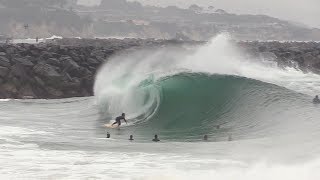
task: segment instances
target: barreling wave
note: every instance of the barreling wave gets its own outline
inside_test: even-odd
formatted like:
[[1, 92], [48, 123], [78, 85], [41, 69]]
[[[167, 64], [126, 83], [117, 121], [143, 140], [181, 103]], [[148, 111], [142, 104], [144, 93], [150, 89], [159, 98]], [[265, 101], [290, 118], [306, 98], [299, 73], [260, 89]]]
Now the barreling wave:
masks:
[[[259, 64], [242, 59], [231, 47], [225, 37], [219, 37], [208, 45], [191, 52], [179, 52], [179, 50], [171, 51], [167, 49], [154, 51], [143, 51], [124, 57], [123, 56], [115, 58], [101, 69], [97, 77], [95, 85], [95, 94], [103, 119], [111, 119], [122, 112], [126, 112], [130, 121], [128, 129], [143, 137], [150, 137], [151, 134], [158, 133], [167, 139], [192, 141], [200, 138], [205, 134], [210, 135], [215, 140], [224, 140], [231, 134], [238, 139], [246, 139], [293, 132], [303, 125], [295, 120], [306, 114], [302, 113], [311, 109], [309, 92], [311, 79], [313, 83], [318, 83], [317, 76], [313, 74], [304, 74], [298, 70], [286, 69], [280, 69], [263, 64]], [[295, 80], [306, 79], [308, 81], [289, 81], [293, 76]], [[217, 43], [221, 45], [222, 40], [222, 47], [216, 45]], [[298, 87], [302, 85], [306, 88]]]

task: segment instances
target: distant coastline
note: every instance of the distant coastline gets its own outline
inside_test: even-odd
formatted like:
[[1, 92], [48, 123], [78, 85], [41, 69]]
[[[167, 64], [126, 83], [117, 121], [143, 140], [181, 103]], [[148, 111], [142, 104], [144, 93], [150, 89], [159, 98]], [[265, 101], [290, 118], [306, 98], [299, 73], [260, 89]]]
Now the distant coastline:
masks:
[[202, 7], [195, 5], [191, 5], [188, 9], [184, 9], [173, 6], [163, 7], [145, 6], [137, 2], [128, 2], [124, 0], [103, 0], [99, 6], [89, 7], [79, 5], [70, 0], [66, 1], [61, 4], [57, 2], [53, 3], [34, 3], [25, 0], [21, 0], [22, 4], [17, 2], [13, 3], [9, 0], [3, 0], [0, 5], [0, 33], [5, 35], [13, 39], [21, 39], [41, 37], [49, 37], [55, 35], [63, 37], [81, 37], [85, 38], [104, 37], [122, 37], [168, 39], [191, 40], [203, 41], [224, 32], [229, 32], [236, 40], [260, 40], [265, 41], [270, 39], [280, 41], [309, 41], [313, 40], [320, 41], [320, 29], [307, 27], [300, 24], [293, 23], [280, 19], [264, 15], [233, 14], [212, 6], [206, 7]]

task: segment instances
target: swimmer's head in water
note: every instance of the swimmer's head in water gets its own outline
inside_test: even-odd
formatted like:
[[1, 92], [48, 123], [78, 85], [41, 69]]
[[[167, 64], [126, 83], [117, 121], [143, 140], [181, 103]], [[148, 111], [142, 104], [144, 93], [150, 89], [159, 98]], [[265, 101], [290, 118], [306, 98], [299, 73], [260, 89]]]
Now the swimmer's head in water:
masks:
[[129, 140], [133, 140], [133, 135], [130, 135]]
[[204, 135], [203, 140], [208, 140], [208, 136], [206, 135]]

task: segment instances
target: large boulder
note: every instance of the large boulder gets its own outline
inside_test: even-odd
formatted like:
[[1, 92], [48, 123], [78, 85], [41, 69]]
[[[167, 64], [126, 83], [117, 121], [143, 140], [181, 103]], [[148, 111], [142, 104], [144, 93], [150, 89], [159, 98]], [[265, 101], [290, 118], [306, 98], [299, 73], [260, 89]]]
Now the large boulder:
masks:
[[99, 66], [97, 65], [102, 64], [96, 59], [92, 58], [88, 58], [87, 62], [89, 63], [87, 64], [94, 66]]
[[313, 56], [311, 52], [304, 54], [302, 57], [304, 61], [304, 65], [307, 67], [311, 67], [315, 65], [316, 64], [320, 63], [320, 59], [316, 58], [318, 57]]
[[1, 88], [0, 86], [0, 91], [5, 92], [7, 94], [16, 94], [18, 92], [16, 86], [12, 83], [5, 83], [7, 84], [2, 84]]
[[17, 94], [19, 94], [19, 98], [28, 99], [32, 99], [36, 98], [36, 96], [31, 86], [30, 85], [26, 85], [24, 86], [19, 89], [19, 93]]
[[43, 51], [39, 57], [41, 60], [46, 60], [54, 56], [52, 54], [51, 52], [44, 51], [44, 53]]
[[301, 49], [301, 48], [294, 46], [289, 47], [287, 48], [288, 50], [296, 55], [303, 54], [302, 50]]
[[63, 57], [65, 58], [61, 58], [60, 60], [65, 68], [65, 69], [72, 70], [79, 69], [80, 66], [74, 61], [73, 60], [72, 58], [68, 57]]
[[50, 58], [46, 60], [46, 64], [47, 63], [54, 66], [58, 66], [58, 68], [61, 64], [60, 61], [56, 58]]
[[271, 60], [269, 61], [273, 60], [276, 60], [277, 58], [277, 56], [272, 52], [262, 52], [261, 54], [260, 52], [260, 57], [265, 60]]
[[80, 62], [81, 60], [79, 56], [79, 52], [75, 51], [77, 50], [72, 50], [69, 52], [69, 56], [72, 57], [73, 60], [77, 62]]
[[80, 67], [80, 72], [82, 76], [82, 77], [86, 77], [93, 76], [93, 73], [86, 68], [84, 67]]
[[51, 65], [44, 63], [37, 63], [39, 64], [35, 65], [33, 69], [36, 74], [40, 76], [45, 80], [49, 81], [49, 83], [56, 83], [58, 82], [62, 79], [62, 75], [57, 72], [55, 67], [54, 67]]
[[63, 89], [66, 90], [79, 90], [81, 87], [81, 81], [77, 78], [73, 78], [68, 81], [64, 81], [63, 85]]
[[61, 91], [51, 87], [47, 87], [45, 88], [47, 92], [51, 98], [61, 98], [62, 97], [64, 93]]
[[6, 53], [11, 55], [15, 54], [16, 50], [17, 51], [15, 47], [10, 47], [6, 48]]
[[0, 66], [6, 67], [10, 67], [10, 63], [9, 59], [5, 58], [7, 57], [1, 56], [0, 57]]
[[12, 57], [12, 62], [16, 64], [20, 64], [27, 67], [33, 67], [34, 66], [33, 62], [32, 62], [28, 59], [24, 58], [17, 57], [13, 58]]
[[37, 86], [41, 87], [45, 87], [45, 82], [40, 78], [36, 76], [34, 78], [36, 85]]
[[73, 60], [71, 57], [62, 57], [64, 58], [60, 58], [60, 62], [61, 61], [64, 68], [63, 71], [68, 73], [73, 77], [80, 77], [81, 75], [80, 66], [74, 61]]
[[25, 66], [23, 66], [19, 64], [14, 64], [16, 65], [12, 66], [11, 70], [11, 74], [16, 77], [23, 81], [29, 80], [27, 79], [29, 78], [27, 73], [24, 67]]
[[30, 56], [35, 57], [39, 57], [39, 50], [35, 49], [33, 49], [28, 52]]
[[0, 66], [0, 77], [4, 77], [8, 74], [9, 70], [7, 67], [4, 67]]

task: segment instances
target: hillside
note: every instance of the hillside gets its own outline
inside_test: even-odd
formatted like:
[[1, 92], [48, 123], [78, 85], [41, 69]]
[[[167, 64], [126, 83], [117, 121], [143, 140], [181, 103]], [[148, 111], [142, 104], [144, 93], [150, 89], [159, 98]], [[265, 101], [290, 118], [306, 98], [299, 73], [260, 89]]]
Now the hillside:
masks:
[[171, 6], [165, 8], [149, 6], [144, 6], [137, 2], [127, 2], [124, 0], [103, 0], [99, 6], [91, 7], [78, 6], [74, 0], [50, 0], [46, 1], [34, 0], [30, 1], [10, 0], [0, 0], [0, 22], [2, 25], [0, 28], [0, 34], [5, 34], [13, 38], [40, 37], [45, 37], [56, 35], [67, 37], [84, 37], [88, 38], [99, 37], [122, 37], [145, 38], [168, 39], [193, 40], [205, 40], [218, 34], [224, 32], [230, 33], [235, 39], [242, 40], [296, 40], [301, 41], [320, 40], [320, 30], [307, 28], [300, 25], [296, 25], [286, 21], [263, 15], [242, 15], [232, 14], [220, 9], [212, 7], [204, 8], [192, 4], [189, 9], [183, 9]]

